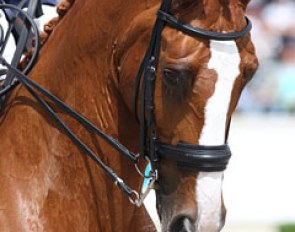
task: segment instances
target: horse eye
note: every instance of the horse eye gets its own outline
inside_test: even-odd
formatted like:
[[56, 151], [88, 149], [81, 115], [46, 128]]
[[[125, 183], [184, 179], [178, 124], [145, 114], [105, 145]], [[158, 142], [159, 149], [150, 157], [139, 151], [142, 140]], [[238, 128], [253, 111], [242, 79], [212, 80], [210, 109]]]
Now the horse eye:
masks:
[[166, 84], [170, 86], [176, 86], [186, 84], [186, 82], [191, 81], [193, 77], [193, 76], [192, 72], [186, 69], [179, 69], [163, 68], [162, 72], [163, 74], [163, 79], [165, 83]]
[[188, 69], [180, 68], [174, 68], [174, 69], [166, 67], [162, 69], [162, 76], [163, 82], [165, 89], [165, 93], [166, 97], [171, 98], [169, 99], [177, 100], [179, 103], [184, 101], [190, 93], [192, 89], [194, 80], [194, 76], [193, 72]]
[[177, 85], [179, 82], [179, 78], [178, 71], [166, 68], [164, 69], [163, 70], [163, 77], [166, 84], [173, 85]]

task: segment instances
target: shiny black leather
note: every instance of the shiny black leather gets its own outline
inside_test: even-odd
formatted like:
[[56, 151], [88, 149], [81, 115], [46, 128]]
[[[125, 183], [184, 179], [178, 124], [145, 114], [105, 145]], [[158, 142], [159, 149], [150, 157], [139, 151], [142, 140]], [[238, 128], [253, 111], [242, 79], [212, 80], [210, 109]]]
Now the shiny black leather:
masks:
[[205, 39], [209, 39], [222, 41], [226, 41], [235, 40], [244, 36], [248, 33], [249, 33], [252, 28], [252, 23], [246, 16], [245, 19], [247, 23], [246, 27], [241, 31], [237, 32], [227, 32], [225, 33], [221, 32], [217, 32], [205, 30], [200, 28], [194, 27], [188, 24], [182, 22], [178, 20], [173, 16], [167, 13], [160, 10], [159, 10], [157, 14], [158, 18], [159, 18], [164, 21], [170, 26], [187, 34], [193, 37], [199, 37]]
[[198, 145], [194, 144], [180, 143], [174, 146], [173, 145], [160, 143], [156, 145], [157, 153], [159, 154], [160, 160], [165, 159], [172, 160], [176, 162], [179, 167], [190, 170], [207, 172], [216, 171], [221, 171], [225, 170], [229, 161], [231, 157], [231, 152], [229, 146], [226, 144], [218, 146], [210, 146]]

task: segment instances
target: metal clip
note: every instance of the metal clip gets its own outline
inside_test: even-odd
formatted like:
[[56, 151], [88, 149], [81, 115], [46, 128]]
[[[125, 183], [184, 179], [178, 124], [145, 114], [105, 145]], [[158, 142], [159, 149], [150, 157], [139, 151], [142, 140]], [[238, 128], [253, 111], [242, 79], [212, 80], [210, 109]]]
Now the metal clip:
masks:
[[142, 205], [145, 199], [151, 190], [154, 189], [154, 184], [157, 179], [157, 172], [155, 172], [155, 176], [152, 178], [151, 178], [149, 183], [146, 189], [143, 193], [140, 194], [140, 198], [136, 201], [136, 206], [139, 207]]
[[[152, 178], [156, 178], [156, 181], [158, 177], [157, 175], [157, 171], [150, 170], [149, 175], [147, 175], [142, 171], [140, 170], [139, 165], [139, 159], [141, 156], [140, 154], [136, 154], [136, 157], [138, 157], [138, 161], [137, 159], [138, 162], [134, 164], [135, 166], [136, 171], [144, 178], [148, 178], [148, 179]], [[146, 154], [145, 158], [150, 164], [151, 162], [147, 155]]]
[[157, 173], [155, 170], [155, 175], [151, 178], [149, 183], [145, 191], [139, 195], [134, 189], [133, 192], [133, 196], [130, 196], [129, 198], [130, 202], [138, 207], [142, 206], [143, 203], [145, 199], [151, 190], [154, 189], [154, 184], [158, 177]]
[[133, 190], [132, 193], [133, 194], [129, 197], [129, 201], [133, 204], [137, 206], [137, 203], [140, 199], [139, 193], [137, 191]]
[[147, 175], [143, 172], [141, 171], [138, 165], [138, 163], [133, 164], [135, 165], [135, 168], [136, 170], [140, 175], [141, 176], [144, 178], [148, 178], [148, 179], [152, 178], [156, 178], [156, 171], [152, 171], [152, 169], [149, 173], [149, 175]]

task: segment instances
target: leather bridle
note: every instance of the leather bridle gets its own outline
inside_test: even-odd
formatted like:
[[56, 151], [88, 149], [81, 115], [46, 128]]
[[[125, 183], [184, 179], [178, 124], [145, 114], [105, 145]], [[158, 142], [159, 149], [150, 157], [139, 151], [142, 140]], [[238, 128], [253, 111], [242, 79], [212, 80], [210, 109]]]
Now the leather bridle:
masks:
[[[247, 26], [242, 31], [229, 33], [215, 32], [205, 30], [191, 26], [180, 21], [173, 16], [169, 12], [172, 0], [164, 0], [157, 14], [157, 18], [153, 29], [149, 45], [137, 75], [133, 96], [133, 111], [135, 115], [137, 111], [137, 105], [138, 97], [140, 107], [139, 111], [140, 131], [140, 154], [148, 158], [151, 162], [152, 170], [156, 171], [158, 169], [157, 164], [161, 158], [170, 159], [176, 162], [181, 168], [192, 169], [199, 171], [212, 172], [225, 170], [228, 162], [231, 156], [231, 153], [226, 141], [224, 145], [218, 146], [203, 146], [195, 144], [189, 144], [181, 143], [175, 146], [158, 142], [155, 126], [155, 121], [154, 108], [155, 110], [154, 99], [155, 83], [160, 49], [161, 33], [163, 29], [166, 25], [174, 28], [190, 36], [223, 41], [235, 40], [242, 37], [248, 33], [252, 29], [251, 21], [246, 17]], [[141, 82], [141, 91], [139, 97], [138, 90]]]
[[[174, 160], [180, 168], [197, 171], [212, 172], [225, 170], [232, 153], [226, 141], [224, 145], [216, 146], [205, 146], [194, 144], [180, 143], [176, 145], [164, 144], [157, 140], [157, 135], [154, 110], [155, 109], [154, 100], [155, 83], [160, 50], [161, 36], [162, 31], [165, 26], [169, 26], [177, 29], [190, 36], [216, 40], [235, 40], [244, 36], [251, 30], [251, 21], [246, 17], [247, 25], [242, 31], [229, 33], [214, 32], [201, 29], [181, 22], [172, 15], [170, 13], [171, 0], [163, 0], [160, 8], [157, 14], [157, 18], [151, 34], [151, 39], [136, 76], [133, 97], [133, 111], [140, 124], [140, 150], [138, 155], [130, 151], [118, 141], [112, 137], [106, 134], [94, 125], [88, 120], [28, 77], [14, 66], [10, 64], [1, 56], [0, 59], [1, 63], [7, 67], [10, 74], [21, 83], [44, 108], [49, 115], [57, 122], [60, 127], [74, 143], [78, 147], [92, 159], [110, 176], [112, 180], [129, 198], [131, 202], [138, 206], [140, 206], [148, 192], [152, 187], [153, 183], [157, 180], [158, 164], [162, 159]], [[51, 106], [38, 95], [41, 94], [45, 96], [79, 122], [86, 128], [90, 130], [102, 138], [114, 148], [135, 164], [137, 170], [144, 176], [138, 167], [139, 160], [143, 157], [147, 159], [151, 162], [152, 170], [149, 176], [151, 179], [147, 192], [140, 195], [123, 182], [114, 172], [111, 168], [104, 164], [96, 154], [82, 141], [72, 131], [55, 112]], [[0, 90], [0, 97], [4, 94]], [[139, 109], [136, 108], [139, 104]], [[139, 115], [137, 117], [137, 110]]]

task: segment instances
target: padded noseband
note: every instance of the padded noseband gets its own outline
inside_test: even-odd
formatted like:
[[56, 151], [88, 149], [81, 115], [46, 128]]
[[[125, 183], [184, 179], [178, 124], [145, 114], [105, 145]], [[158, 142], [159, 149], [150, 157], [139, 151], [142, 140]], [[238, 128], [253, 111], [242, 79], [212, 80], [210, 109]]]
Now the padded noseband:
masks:
[[183, 143], [179, 143], [175, 146], [167, 144], [159, 143], [161, 144], [157, 144], [156, 149], [160, 159], [166, 159], [175, 161], [179, 167], [190, 170], [207, 172], [218, 171], [222, 171], [226, 169], [228, 163], [231, 156], [231, 152], [229, 147], [227, 144], [216, 146], [208, 146], [192, 144]]

